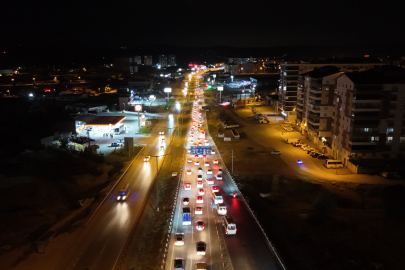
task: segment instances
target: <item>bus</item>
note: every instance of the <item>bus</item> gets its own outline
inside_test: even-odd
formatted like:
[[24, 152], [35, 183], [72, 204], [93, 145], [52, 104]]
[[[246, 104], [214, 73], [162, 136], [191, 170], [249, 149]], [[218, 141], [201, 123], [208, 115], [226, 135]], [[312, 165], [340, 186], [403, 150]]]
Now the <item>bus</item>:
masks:
[[332, 160], [328, 159], [330, 160], [326, 160], [325, 165], [326, 168], [343, 168], [343, 162], [340, 160]]

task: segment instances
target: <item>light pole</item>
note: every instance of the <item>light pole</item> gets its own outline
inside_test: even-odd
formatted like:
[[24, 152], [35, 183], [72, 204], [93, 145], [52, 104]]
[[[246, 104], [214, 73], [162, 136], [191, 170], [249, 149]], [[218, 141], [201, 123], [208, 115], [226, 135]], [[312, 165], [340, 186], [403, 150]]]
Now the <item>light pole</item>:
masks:
[[125, 103], [123, 103], [124, 107], [124, 112], [125, 110]]

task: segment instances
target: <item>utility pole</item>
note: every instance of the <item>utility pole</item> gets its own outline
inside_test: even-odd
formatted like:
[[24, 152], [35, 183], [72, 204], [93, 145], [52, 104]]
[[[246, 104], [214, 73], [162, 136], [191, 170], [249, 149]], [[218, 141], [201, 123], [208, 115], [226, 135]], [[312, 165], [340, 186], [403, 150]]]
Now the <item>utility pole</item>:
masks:
[[233, 173], [233, 148], [232, 150], [232, 175]]

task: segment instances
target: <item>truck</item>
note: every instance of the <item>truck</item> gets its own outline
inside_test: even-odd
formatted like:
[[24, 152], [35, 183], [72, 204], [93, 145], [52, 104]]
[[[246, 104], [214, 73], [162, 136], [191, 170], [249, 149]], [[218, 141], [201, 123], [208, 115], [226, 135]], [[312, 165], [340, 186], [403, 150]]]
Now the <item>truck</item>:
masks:
[[287, 143], [293, 144], [294, 143], [299, 143], [300, 141], [301, 140], [294, 138], [296, 139], [292, 138], [287, 138]]
[[122, 134], [120, 133], [124, 132], [124, 128], [125, 128], [123, 124], [120, 124], [120, 126], [114, 128], [114, 134], [117, 135]]
[[183, 225], [191, 225], [191, 212], [189, 207], [184, 207], [183, 210]]
[[230, 131], [232, 131], [232, 135], [233, 135], [235, 139], [240, 139], [240, 135], [235, 128], [231, 128], [233, 129]]
[[239, 127], [239, 124], [232, 122], [229, 121], [227, 122], [224, 121], [222, 124], [225, 129], [235, 128]]

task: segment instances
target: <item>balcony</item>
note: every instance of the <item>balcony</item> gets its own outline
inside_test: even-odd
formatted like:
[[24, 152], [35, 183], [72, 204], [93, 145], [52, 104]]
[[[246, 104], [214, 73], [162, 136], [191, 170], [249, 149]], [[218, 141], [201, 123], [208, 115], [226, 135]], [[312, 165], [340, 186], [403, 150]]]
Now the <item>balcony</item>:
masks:
[[315, 100], [321, 100], [322, 96], [322, 94], [309, 94], [309, 98]]
[[380, 131], [379, 130], [378, 128], [353, 128], [349, 130], [349, 132], [362, 134], [376, 134]]
[[369, 111], [380, 111], [381, 107], [381, 104], [379, 103], [366, 103], [368, 104], [360, 103], [355, 103], [352, 107], [352, 111], [356, 112]]
[[310, 106], [307, 106], [310, 111], [316, 112], [320, 112], [321, 108], [320, 106], [308, 105]]
[[307, 122], [313, 125], [314, 126], [319, 126], [320, 121], [319, 119], [315, 119], [308, 117], [307, 120]]

